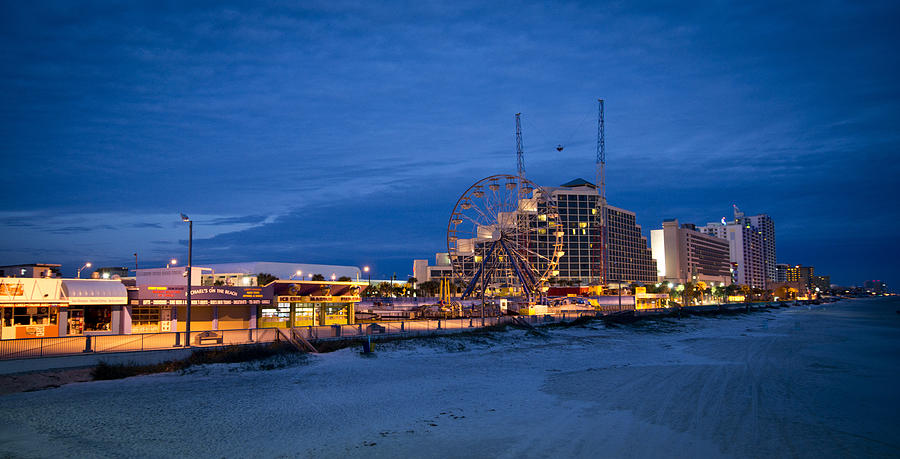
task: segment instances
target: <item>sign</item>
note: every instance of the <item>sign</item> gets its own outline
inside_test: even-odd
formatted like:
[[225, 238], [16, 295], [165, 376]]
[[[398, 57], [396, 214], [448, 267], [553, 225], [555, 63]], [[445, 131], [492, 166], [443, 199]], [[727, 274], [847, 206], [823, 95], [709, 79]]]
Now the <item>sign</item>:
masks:
[[24, 284], [12, 284], [0, 283], [0, 295], [17, 296], [24, 296]]
[[[248, 305], [271, 304], [273, 289], [264, 287], [207, 286], [191, 287], [192, 305]], [[141, 304], [166, 305], [185, 305], [187, 298], [185, 287], [142, 286], [137, 292], [137, 298]]]

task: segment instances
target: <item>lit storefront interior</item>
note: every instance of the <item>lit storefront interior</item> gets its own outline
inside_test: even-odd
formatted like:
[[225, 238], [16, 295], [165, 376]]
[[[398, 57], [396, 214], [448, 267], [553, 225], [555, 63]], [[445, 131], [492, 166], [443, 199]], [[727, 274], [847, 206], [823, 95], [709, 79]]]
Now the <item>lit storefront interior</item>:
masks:
[[319, 325], [339, 325], [355, 323], [355, 308], [360, 299], [360, 293], [368, 286], [368, 282], [336, 281], [301, 281], [279, 280], [269, 284], [274, 290], [274, 301], [270, 307], [260, 307], [259, 328], [286, 328]]
[[65, 335], [99, 334], [115, 334], [122, 333], [123, 313], [128, 301], [126, 288], [119, 280], [86, 279], [63, 279], [62, 284], [63, 295], [68, 301], [68, 308], [66, 316]]
[[5, 278], [0, 278], [0, 305], [2, 321], [0, 328], [0, 338], [7, 339], [47, 337], [54, 337], [59, 336], [59, 330], [60, 312], [66, 308], [67, 302], [62, 296], [61, 279]]
[[[191, 331], [199, 331], [256, 328], [258, 308], [269, 308], [272, 303], [272, 287], [199, 286], [191, 287]], [[186, 331], [187, 311], [186, 287], [174, 286], [142, 286], [130, 293], [131, 333], [148, 333], [178, 331]]]

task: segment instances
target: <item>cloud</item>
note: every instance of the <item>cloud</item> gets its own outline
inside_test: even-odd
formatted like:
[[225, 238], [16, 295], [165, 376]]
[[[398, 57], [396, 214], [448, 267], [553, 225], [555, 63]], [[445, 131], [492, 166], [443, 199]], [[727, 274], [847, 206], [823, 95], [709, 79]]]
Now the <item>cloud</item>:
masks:
[[223, 225], [248, 224], [256, 224], [265, 221], [267, 217], [260, 215], [245, 215], [247, 216], [224, 217], [198, 222], [199, 223], [207, 225], [212, 225], [216, 226]]
[[[900, 41], [900, 4], [891, 1], [855, 4], [799, 2], [734, 5], [702, 2], [676, 8], [645, 4], [522, 4], [513, 16], [505, 6], [473, 2], [368, 4], [354, 2], [218, 4], [11, 4], [1, 6], [0, 135], [4, 140], [4, 166], [9, 172], [0, 187], [10, 197], [0, 220], [0, 234], [8, 240], [27, 240], [29, 247], [75, 245], [87, 253], [127, 254], [148, 242], [184, 238], [178, 211], [195, 217], [195, 236], [210, 255], [354, 260], [376, 256], [406, 270], [402, 257], [439, 251], [447, 212], [464, 188], [484, 176], [515, 171], [513, 113], [524, 113], [527, 176], [538, 183], [555, 185], [576, 177], [593, 178], [597, 96], [606, 98], [608, 194], [615, 204], [634, 210], [646, 230], [668, 217], [699, 221], [720, 216], [733, 203], [774, 215], [784, 231], [778, 240], [854, 240], [853, 226], [825, 225], [837, 212], [848, 221], [874, 223], [900, 219], [900, 205], [882, 198], [898, 194], [897, 131], [900, 95], [893, 44]], [[880, 223], [864, 237], [887, 244], [893, 239]], [[900, 270], [876, 257], [874, 262], [900, 279]], [[44, 183], [39, 192], [21, 192]]]

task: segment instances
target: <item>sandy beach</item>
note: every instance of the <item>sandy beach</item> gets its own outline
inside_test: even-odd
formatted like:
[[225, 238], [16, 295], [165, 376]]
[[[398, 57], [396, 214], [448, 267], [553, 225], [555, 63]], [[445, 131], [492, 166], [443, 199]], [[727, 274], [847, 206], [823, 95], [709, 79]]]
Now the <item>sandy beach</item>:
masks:
[[830, 305], [713, 317], [649, 320], [626, 326], [608, 327], [599, 322], [577, 327], [545, 329], [544, 335], [517, 329], [482, 337], [449, 337], [377, 345], [375, 357], [362, 357], [355, 348], [319, 355], [281, 369], [262, 371], [250, 365], [212, 365], [184, 374], [162, 374], [111, 381], [74, 383], [53, 389], [3, 395], [0, 400], [0, 455], [18, 457], [74, 456], [85, 457], [156, 457], [179, 456], [230, 457], [727, 457], [831, 457], [900, 455], [900, 400], [895, 387], [900, 370], [900, 316], [892, 299], [846, 300]]

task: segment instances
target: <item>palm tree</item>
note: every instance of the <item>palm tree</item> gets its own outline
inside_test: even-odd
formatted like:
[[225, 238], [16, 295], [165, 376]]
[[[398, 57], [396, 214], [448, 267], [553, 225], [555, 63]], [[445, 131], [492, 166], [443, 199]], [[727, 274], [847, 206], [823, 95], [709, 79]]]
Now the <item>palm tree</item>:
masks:
[[279, 278], [269, 273], [258, 273], [257, 278], [257, 286], [264, 286], [274, 281], [279, 279]]

